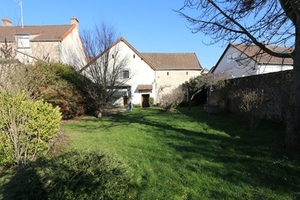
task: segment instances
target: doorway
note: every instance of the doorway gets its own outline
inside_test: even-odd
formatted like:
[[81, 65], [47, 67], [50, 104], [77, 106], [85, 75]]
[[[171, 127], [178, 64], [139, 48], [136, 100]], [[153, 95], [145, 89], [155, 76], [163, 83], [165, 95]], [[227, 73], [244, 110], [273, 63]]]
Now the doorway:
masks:
[[149, 100], [150, 95], [148, 94], [142, 94], [142, 105], [143, 109], [145, 107], [150, 107]]
[[128, 96], [123, 96], [123, 105], [126, 106], [128, 105], [129, 101], [129, 100]]

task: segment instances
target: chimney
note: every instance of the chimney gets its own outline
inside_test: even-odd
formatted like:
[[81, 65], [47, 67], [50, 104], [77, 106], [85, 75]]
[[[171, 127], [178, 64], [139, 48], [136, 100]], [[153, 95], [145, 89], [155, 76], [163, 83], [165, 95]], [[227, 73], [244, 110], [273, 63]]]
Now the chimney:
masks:
[[12, 22], [6, 17], [7, 18], [2, 19], [2, 26], [12, 26]]
[[77, 18], [75, 17], [73, 17], [69, 20], [71, 20], [71, 24], [78, 26], [79, 22]]

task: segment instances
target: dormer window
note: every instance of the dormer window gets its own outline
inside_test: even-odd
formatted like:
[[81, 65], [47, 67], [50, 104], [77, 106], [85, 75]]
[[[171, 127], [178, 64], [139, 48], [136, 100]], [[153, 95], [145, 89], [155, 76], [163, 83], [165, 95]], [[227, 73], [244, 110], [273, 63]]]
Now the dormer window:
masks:
[[18, 34], [17, 36], [16, 34], [17, 42], [17, 46], [18, 44], [17, 48], [20, 49], [30, 48], [30, 45], [29, 34]]

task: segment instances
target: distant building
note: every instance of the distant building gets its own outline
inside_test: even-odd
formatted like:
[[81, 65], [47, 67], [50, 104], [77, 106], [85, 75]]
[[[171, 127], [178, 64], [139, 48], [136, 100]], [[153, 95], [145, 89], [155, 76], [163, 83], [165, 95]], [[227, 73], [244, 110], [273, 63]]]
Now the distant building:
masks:
[[[280, 71], [293, 69], [293, 58], [282, 58], [271, 56], [255, 45], [235, 44], [229, 44], [221, 56], [217, 63], [210, 71], [212, 73], [221, 73], [225, 74], [229, 78], [235, 78], [256, 75]], [[292, 48], [269, 46], [267, 47], [279, 53], [286, 53], [291, 52]]]
[[[79, 33], [79, 21], [75, 17], [71, 17], [71, 24], [67, 25], [46, 25], [40, 26], [36, 25], [24, 26], [13, 26], [11, 21], [7, 18], [2, 19], [2, 26], [0, 26], [0, 47], [4, 45], [6, 42], [13, 47], [15, 59], [16, 59], [25, 64], [30, 64], [38, 60], [49, 62], [59, 62], [70, 65], [78, 69], [79, 69], [86, 64], [86, 58], [84, 48]], [[0, 52], [0, 57], [3, 57], [2, 52]]]

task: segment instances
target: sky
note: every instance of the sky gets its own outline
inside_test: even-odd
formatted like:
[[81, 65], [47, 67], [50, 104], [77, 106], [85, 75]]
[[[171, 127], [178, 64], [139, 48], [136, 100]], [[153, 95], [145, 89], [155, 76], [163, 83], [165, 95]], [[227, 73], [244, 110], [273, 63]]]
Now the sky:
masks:
[[87, 30], [93, 30], [94, 26], [103, 23], [107, 24], [115, 28], [118, 36], [123, 37], [135, 48], [142, 53], [148, 52], [157, 53], [196, 53], [201, 66], [208, 69], [215, 65], [228, 44], [205, 45], [210, 42], [209, 36], [205, 36], [201, 33], [192, 33], [186, 20], [178, 15], [174, 10], [179, 9], [183, 4], [184, 0], [151, 0], [89, 0], [44, 0], [40, 1], [36, 0], [22, 0], [20, 5], [18, 0], [0, 0], [0, 19], [7, 17], [15, 25], [33, 25], [61, 25], [70, 24], [70, 17], [76, 17], [79, 21], [80, 32]]

